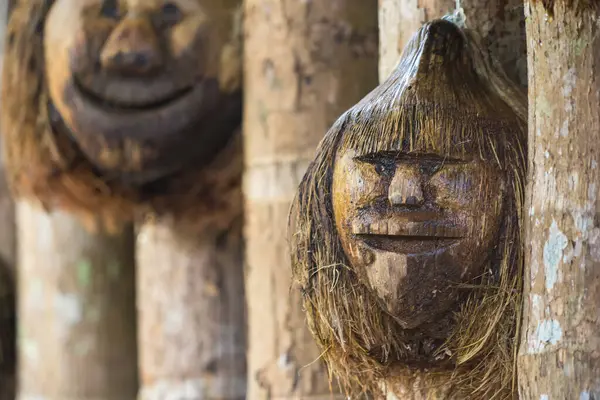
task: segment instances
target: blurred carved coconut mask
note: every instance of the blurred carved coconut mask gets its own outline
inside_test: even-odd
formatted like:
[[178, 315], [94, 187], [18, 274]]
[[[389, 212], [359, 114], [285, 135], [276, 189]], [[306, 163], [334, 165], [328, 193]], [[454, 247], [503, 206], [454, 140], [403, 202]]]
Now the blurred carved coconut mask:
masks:
[[[348, 135], [342, 140], [335, 156], [332, 185], [332, 203], [335, 222], [345, 254], [364, 284], [371, 288], [387, 310], [403, 328], [410, 329], [432, 322], [451, 309], [455, 309], [461, 294], [459, 286], [485, 274], [500, 237], [507, 193], [504, 153], [498, 139], [512, 136], [502, 127], [503, 114], [510, 119], [511, 112], [505, 104], [498, 104], [484, 87], [479, 89], [480, 98], [473, 98], [473, 86], [479, 83], [467, 73], [472, 67], [470, 58], [464, 51], [462, 34], [451, 22], [439, 21], [422, 32], [418, 45], [407, 49], [398, 68], [401, 73], [379, 98], [369, 97], [370, 111], [373, 117], [406, 122], [380, 126], [361, 141]], [[378, 115], [377, 105], [385, 101], [393, 89], [397, 102], [387, 110], [388, 116]], [[470, 129], [483, 131], [483, 136], [471, 135]], [[369, 118], [363, 113], [360, 118]]]
[[231, 69], [232, 60], [227, 59], [237, 1], [178, 0], [55, 0], [45, 20], [44, 36], [45, 70], [54, 124], [69, 134], [88, 159], [103, 175], [135, 184], [141, 184], [164, 176], [193, 161], [198, 164], [206, 163], [225, 145], [241, 118], [240, 71]]

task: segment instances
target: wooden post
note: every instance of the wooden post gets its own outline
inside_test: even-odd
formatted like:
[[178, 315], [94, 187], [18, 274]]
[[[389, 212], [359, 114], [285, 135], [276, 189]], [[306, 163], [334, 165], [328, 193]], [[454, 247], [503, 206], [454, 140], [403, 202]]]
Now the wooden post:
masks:
[[245, 314], [241, 236], [241, 223], [239, 213], [237, 220], [228, 230], [207, 229], [195, 235], [181, 234], [178, 221], [166, 220], [141, 225], [137, 240], [138, 270], [138, 303], [140, 307], [140, 353], [141, 383], [140, 400], [184, 399], [197, 400], [209, 399], [230, 400], [241, 400], [246, 399]]
[[72, 215], [58, 211], [48, 214], [27, 201], [19, 201], [17, 205], [19, 266], [18, 270], [19, 398], [24, 399], [42, 398], [48, 400], [130, 400], [135, 398], [137, 387], [137, 360], [135, 319], [135, 279], [132, 228], [127, 226], [120, 234], [110, 234], [102, 231], [90, 232]]
[[[527, 80], [527, 70], [523, 4], [521, 0], [463, 0], [458, 2], [463, 9], [466, 19], [466, 26], [475, 30], [483, 37], [483, 45], [487, 46], [502, 64], [508, 76], [525, 87]], [[429, 0], [425, 1], [413, 0], [379, 0], [380, 51], [379, 76], [381, 82], [388, 77], [395, 66], [404, 47], [412, 36], [423, 23], [442, 16], [455, 10], [457, 6], [457, 0]]]
[[246, 220], [245, 224], [249, 339], [248, 362], [248, 399], [330, 399], [330, 385], [315, 344], [306, 327], [299, 290], [290, 290], [291, 280], [290, 255], [286, 235], [289, 207], [301, 178], [313, 157], [317, 144], [337, 117], [377, 84], [377, 2], [373, 0], [352, 0], [305, 2], [284, 2], [272, 0], [247, 0], [245, 4], [245, 99], [244, 126], [245, 166], [244, 187]]
[[529, 180], [526, 221], [526, 256], [525, 309], [518, 368], [521, 399], [587, 399], [600, 399], [600, 129], [600, 14], [597, 2], [558, 1], [526, 1], [529, 80]]

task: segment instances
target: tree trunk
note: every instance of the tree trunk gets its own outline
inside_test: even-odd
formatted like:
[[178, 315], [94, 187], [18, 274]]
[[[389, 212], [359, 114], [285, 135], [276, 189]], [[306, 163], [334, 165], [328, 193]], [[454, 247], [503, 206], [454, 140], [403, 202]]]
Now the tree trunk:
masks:
[[[459, 2], [464, 11], [466, 18], [466, 26], [475, 30], [482, 36], [484, 45], [488, 47], [501, 63], [510, 78], [524, 86], [527, 84], [527, 66], [523, 6], [522, 0], [463, 0]], [[423, 23], [442, 16], [456, 9], [457, 0], [379, 0], [380, 47], [379, 77], [381, 82], [391, 73], [404, 47], [412, 36]]]
[[[15, 321], [16, 313], [14, 270], [16, 262], [16, 252], [14, 204], [4, 172], [2, 160], [0, 158], [0, 221], [4, 221], [0, 226], [0, 400], [13, 400], [15, 396], [16, 339], [16, 325]], [[4, 38], [9, 6], [8, 2], [4, 2], [0, 7], [0, 65], [2, 61], [4, 52]]]
[[291, 265], [286, 233], [289, 207], [301, 178], [313, 156], [318, 143], [335, 119], [377, 84], [377, 5], [375, 0], [331, 0], [318, 2], [279, 0], [247, 0], [245, 6], [245, 106], [244, 119], [245, 170], [244, 185], [246, 221], [245, 225], [247, 274], [246, 284], [249, 327], [248, 374], [248, 398], [253, 400], [268, 399], [330, 399], [330, 385], [315, 344], [306, 326], [299, 290], [291, 290]]
[[25, 399], [42, 398], [48, 400], [130, 400], [135, 398], [137, 389], [137, 362], [135, 318], [135, 280], [132, 230], [128, 227], [118, 234], [109, 234], [99, 230], [92, 234], [72, 215], [61, 212], [47, 214], [30, 203], [21, 200], [17, 205], [19, 274], [18, 280], [19, 378], [19, 398]]
[[[464, 11], [466, 27], [475, 30], [482, 38], [482, 43], [503, 66], [507, 75], [517, 83], [525, 86], [527, 82], [527, 66], [524, 18], [521, 0], [461, 0], [460, 5]], [[457, 2], [453, 0], [410, 0], [406, 1], [388, 0], [379, 0], [380, 48], [379, 75], [380, 81], [384, 81], [395, 67], [406, 44], [423, 23], [455, 11]], [[447, 399], [453, 382], [440, 375], [422, 373], [402, 379], [396, 378], [388, 383], [387, 389], [395, 393], [398, 398], [407, 400], [438, 399]], [[390, 399], [396, 399], [390, 393]], [[422, 387], [417, 392], [416, 387]]]
[[227, 230], [207, 229], [196, 235], [181, 234], [179, 222], [166, 220], [142, 225], [138, 234], [138, 295], [140, 330], [140, 366], [142, 379], [140, 400], [184, 399], [195, 400], [244, 400], [246, 390], [245, 331], [245, 314], [241, 234], [241, 222], [238, 217], [237, 222]]
[[600, 109], [600, 41], [599, 12], [583, 8], [586, 3], [558, 0], [553, 8], [544, 9], [544, 1], [526, 3], [528, 46], [529, 84], [529, 182], [527, 204], [526, 244], [525, 307], [519, 362], [519, 385], [522, 399], [600, 399]]

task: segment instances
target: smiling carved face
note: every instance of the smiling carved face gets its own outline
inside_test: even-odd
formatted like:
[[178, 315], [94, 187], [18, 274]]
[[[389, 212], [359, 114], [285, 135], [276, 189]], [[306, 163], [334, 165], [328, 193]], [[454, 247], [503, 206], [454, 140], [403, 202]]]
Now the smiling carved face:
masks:
[[505, 191], [503, 175], [495, 165], [473, 158], [457, 158], [428, 153], [381, 152], [373, 154], [357, 155], [353, 149], [341, 149], [337, 152], [333, 176], [332, 197], [335, 222], [345, 253], [361, 280], [375, 292], [391, 315], [407, 330], [432, 322], [459, 303], [460, 291], [454, 285], [469, 282], [486, 272], [489, 258], [498, 241]]
[[239, 87], [225, 87], [227, 71], [222, 68], [224, 55], [231, 40], [236, 1], [184, 0], [55, 0], [47, 17], [44, 30], [44, 43], [46, 75], [54, 119], [59, 119], [66, 132], [73, 138], [88, 160], [106, 176], [140, 184], [165, 176], [193, 160], [201, 162], [209, 159], [224, 146], [240, 119], [241, 105]]

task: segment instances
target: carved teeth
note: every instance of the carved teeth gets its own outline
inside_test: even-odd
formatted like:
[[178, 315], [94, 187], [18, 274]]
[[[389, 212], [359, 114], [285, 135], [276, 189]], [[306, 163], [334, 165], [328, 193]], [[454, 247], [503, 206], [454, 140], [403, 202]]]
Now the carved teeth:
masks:
[[378, 222], [373, 222], [375, 223], [370, 224], [369, 228], [369, 232], [372, 234], [381, 234], [380, 230], [380, 226]]
[[365, 224], [359, 221], [353, 221], [352, 226], [352, 232], [355, 234], [367, 234], [368, 232], [368, 226]]
[[446, 231], [445, 226], [441, 225], [438, 225], [434, 227], [434, 233], [436, 237], [444, 237], [446, 233]]
[[376, 235], [388, 235], [388, 225], [387, 221], [382, 221], [378, 222], [375, 222], [369, 225], [369, 233]]
[[400, 224], [396, 221], [391, 220], [389, 221], [388, 222], [388, 234], [391, 235], [399, 235], [401, 232], [401, 228]]
[[449, 237], [458, 237], [462, 236], [459, 228], [453, 226], [449, 226], [443, 223], [438, 225], [427, 225], [420, 222], [398, 220], [394, 218], [366, 224], [358, 220], [353, 221], [352, 226], [352, 234], [359, 234], [385, 235], [396, 236], [428, 236], [440, 238]]

